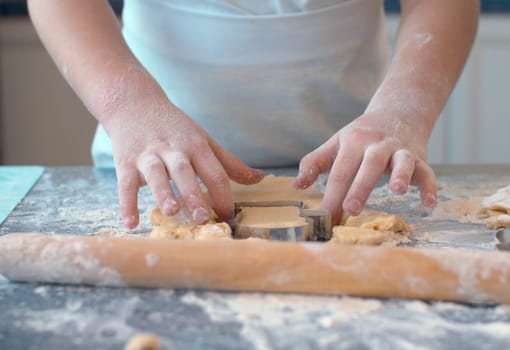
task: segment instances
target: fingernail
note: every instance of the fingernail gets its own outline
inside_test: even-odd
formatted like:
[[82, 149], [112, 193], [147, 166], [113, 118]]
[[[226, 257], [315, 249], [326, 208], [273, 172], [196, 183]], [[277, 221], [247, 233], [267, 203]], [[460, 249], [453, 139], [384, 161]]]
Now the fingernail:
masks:
[[423, 196], [423, 201], [424, 205], [429, 207], [433, 207], [437, 204], [437, 200], [435, 196], [431, 193], [428, 193]]
[[403, 194], [406, 192], [406, 188], [404, 184], [405, 183], [399, 182], [401, 181], [397, 181], [393, 183], [392, 182], [391, 187], [390, 185], [392, 191], [396, 194]]
[[251, 176], [251, 180], [260, 179], [264, 177], [264, 171], [261, 169], [254, 169], [254, 171]]
[[425, 205], [431, 207], [435, 206], [437, 204], [437, 200], [435, 196], [433, 194], [429, 193], [425, 195], [424, 202]]
[[301, 179], [299, 173], [295, 180], [293, 184], [293, 187], [296, 189], [303, 189], [305, 188], [303, 180]]
[[123, 225], [128, 228], [133, 228], [136, 224], [136, 217], [134, 216], [128, 216], [123, 218]]
[[197, 224], [201, 224], [206, 223], [209, 219], [209, 211], [203, 208], [197, 208], [192, 212], [191, 219], [193, 223]]
[[360, 201], [356, 200], [358, 199], [352, 199], [354, 200], [350, 200], [346, 205], [346, 208], [345, 208], [347, 212], [353, 215], [357, 215], [361, 212], [362, 208]]
[[163, 214], [167, 216], [173, 216], [178, 210], [178, 206], [176, 202], [172, 199], [169, 198], [164, 201], [162, 208]]

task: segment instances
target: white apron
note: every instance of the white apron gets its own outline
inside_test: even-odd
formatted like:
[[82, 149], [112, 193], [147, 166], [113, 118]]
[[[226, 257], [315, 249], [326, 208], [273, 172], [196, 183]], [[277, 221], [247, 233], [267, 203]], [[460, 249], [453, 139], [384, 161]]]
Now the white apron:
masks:
[[[123, 34], [131, 50], [162, 87], [171, 101], [196, 121], [221, 145], [251, 166], [260, 167], [296, 166], [304, 155], [321, 145], [334, 133], [360, 115], [382, 79], [386, 66], [387, 51], [382, 0], [342, 0], [274, 1], [250, 0], [251, 6], [231, 5], [237, 1], [175, 0], [125, 0], [123, 14]], [[111, 142], [103, 128], [98, 126], [92, 149], [95, 166], [113, 166]], [[269, 6], [252, 6], [258, 2]]]

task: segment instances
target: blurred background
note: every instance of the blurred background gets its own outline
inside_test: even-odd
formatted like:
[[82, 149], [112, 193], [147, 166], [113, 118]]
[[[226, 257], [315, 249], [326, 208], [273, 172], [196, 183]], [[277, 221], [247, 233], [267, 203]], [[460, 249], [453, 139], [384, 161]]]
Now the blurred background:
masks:
[[[25, 0], [0, 0], [0, 165], [17, 165], [32, 164], [50, 166], [91, 165], [90, 145], [97, 122], [84, 107], [58, 72], [38, 38], [27, 15]], [[482, 12], [478, 34], [475, 45], [463, 74], [434, 130], [429, 147], [429, 161], [433, 164], [459, 164], [463, 163], [478, 164], [510, 163], [510, 0], [482, 0], [481, 5]], [[398, 24], [399, 12], [399, 1], [386, 1], [387, 33], [391, 45]], [[109, 1], [119, 16], [122, 8], [122, 1]]]

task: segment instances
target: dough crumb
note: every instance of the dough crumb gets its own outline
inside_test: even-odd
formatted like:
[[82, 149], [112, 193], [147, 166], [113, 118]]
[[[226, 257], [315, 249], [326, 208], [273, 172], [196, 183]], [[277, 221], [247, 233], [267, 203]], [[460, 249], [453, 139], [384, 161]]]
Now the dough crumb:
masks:
[[129, 339], [124, 348], [124, 350], [161, 350], [162, 348], [161, 342], [158, 336], [154, 334], [150, 333], [141, 333], [135, 335]]

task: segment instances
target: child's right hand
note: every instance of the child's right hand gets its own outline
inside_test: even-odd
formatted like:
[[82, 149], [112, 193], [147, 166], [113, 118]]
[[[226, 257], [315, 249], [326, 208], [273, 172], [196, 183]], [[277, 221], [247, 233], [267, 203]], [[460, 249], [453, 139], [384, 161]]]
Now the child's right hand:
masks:
[[145, 89], [142, 83], [123, 96], [129, 96], [129, 100], [119, 99], [127, 103], [112, 106], [114, 111], [109, 111], [109, 115], [101, 119], [112, 141], [118, 185], [120, 207], [124, 225], [129, 228], [137, 227], [139, 220], [137, 202], [138, 189], [145, 184], [149, 186], [161, 212], [168, 216], [176, 214], [179, 209], [179, 205], [169, 183], [170, 178], [174, 181], [190, 219], [193, 224], [202, 224], [207, 222], [209, 218], [210, 208], [198, 183], [197, 176], [201, 178], [208, 191], [212, 206], [221, 220], [229, 219], [234, 212], [233, 199], [229, 179], [245, 184], [255, 183], [263, 179], [263, 172], [249, 167], [240, 160], [226, 151], [207, 134], [201, 127], [169, 101], [159, 87], [149, 81], [149, 87]]

